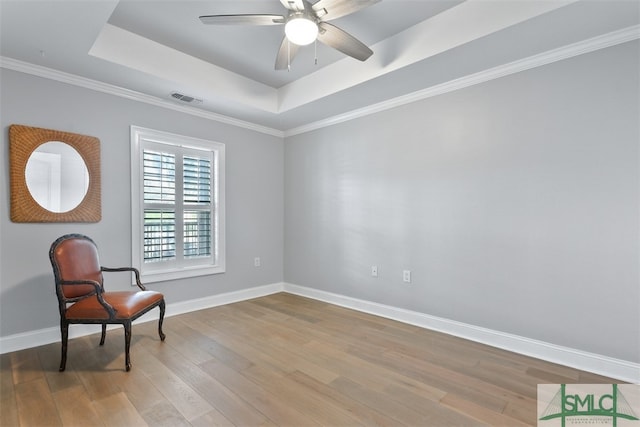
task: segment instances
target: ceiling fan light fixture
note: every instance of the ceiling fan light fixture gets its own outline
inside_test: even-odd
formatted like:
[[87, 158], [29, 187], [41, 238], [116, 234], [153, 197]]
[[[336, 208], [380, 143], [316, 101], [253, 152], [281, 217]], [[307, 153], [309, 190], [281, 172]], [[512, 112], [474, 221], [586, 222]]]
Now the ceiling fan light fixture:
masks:
[[314, 21], [303, 15], [296, 16], [288, 20], [285, 26], [285, 33], [287, 38], [290, 42], [300, 46], [308, 45], [315, 41], [318, 35], [318, 25]]

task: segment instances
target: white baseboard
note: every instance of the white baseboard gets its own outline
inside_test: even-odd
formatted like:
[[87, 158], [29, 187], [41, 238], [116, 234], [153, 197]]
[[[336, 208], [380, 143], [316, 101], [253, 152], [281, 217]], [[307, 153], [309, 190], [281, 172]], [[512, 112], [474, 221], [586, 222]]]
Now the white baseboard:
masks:
[[[166, 305], [165, 317], [169, 317], [177, 315], [219, 306], [247, 300], [273, 294], [284, 291], [284, 283], [276, 283], [220, 294]], [[157, 314], [149, 312], [136, 321], [138, 322], [157, 321]]]
[[[185, 301], [174, 303], [166, 304], [165, 318], [181, 314], [264, 296], [283, 291], [283, 282], [267, 285]], [[16, 351], [61, 341], [59, 327], [53, 327], [0, 337], [0, 354]], [[100, 325], [73, 324], [69, 329], [69, 338], [76, 338], [100, 332]], [[144, 323], [150, 321], [158, 321], [158, 312], [154, 309], [137, 319], [134, 324]], [[120, 327], [119, 325], [109, 325], [108, 330]]]
[[[548, 361], [632, 383], [640, 383], [640, 364], [544, 342], [413, 311], [345, 296], [289, 283], [276, 283], [177, 303], [167, 304], [165, 316], [169, 317], [181, 314], [260, 297], [280, 292], [285, 292], [326, 302], [340, 306], [460, 337], [484, 344]], [[54, 327], [7, 336], [0, 338], [0, 354], [52, 343], [60, 341], [60, 331], [58, 327]], [[71, 338], [97, 333], [101, 328], [97, 325], [73, 325], [69, 332]], [[157, 313], [153, 309], [135, 322], [157, 321]]]
[[354, 298], [288, 283], [284, 283], [285, 292], [318, 300], [425, 328], [464, 338], [473, 341], [551, 362], [632, 383], [640, 383], [640, 364], [562, 346], [459, 322], [422, 313]]

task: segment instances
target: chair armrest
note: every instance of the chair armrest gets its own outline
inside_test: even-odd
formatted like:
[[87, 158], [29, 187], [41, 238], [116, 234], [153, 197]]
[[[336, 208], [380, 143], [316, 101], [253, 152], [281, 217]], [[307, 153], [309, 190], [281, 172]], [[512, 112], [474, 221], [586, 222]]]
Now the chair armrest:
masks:
[[[71, 281], [60, 281], [58, 285], [90, 285], [94, 286], [95, 290], [95, 294], [98, 301], [105, 309], [109, 315], [109, 319], [114, 319], [116, 311], [111, 305], [104, 300], [102, 296], [103, 290], [99, 283], [95, 281], [89, 280], [75, 280]], [[70, 299], [69, 301], [78, 300], [78, 298], [74, 299]], [[94, 295], [94, 294], [91, 294], [87, 296]]]
[[135, 276], [136, 284], [141, 290], [145, 291], [146, 287], [141, 283], [139, 270], [133, 267], [123, 267], [115, 268], [105, 267], [101, 267], [101, 271], [106, 272], [123, 272], [127, 271], [130, 272], [134, 272]]

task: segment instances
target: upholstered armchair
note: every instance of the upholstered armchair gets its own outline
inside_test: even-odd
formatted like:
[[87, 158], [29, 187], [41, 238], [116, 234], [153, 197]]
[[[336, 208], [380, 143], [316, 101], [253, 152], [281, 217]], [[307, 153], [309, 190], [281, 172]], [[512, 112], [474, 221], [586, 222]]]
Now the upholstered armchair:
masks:
[[[125, 332], [125, 370], [130, 371], [130, 347], [132, 322], [157, 306], [160, 311], [158, 329], [160, 339], [164, 341], [165, 337], [162, 327], [165, 310], [164, 294], [154, 291], [148, 291], [141, 282], [138, 270], [132, 267], [112, 268], [100, 266], [97, 246], [89, 237], [79, 234], [67, 234], [57, 239], [51, 246], [49, 254], [55, 279], [56, 294], [59, 302], [61, 337], [62, 343], [60, 371], [64, 371], [66, 367], [68, 332], [69, 324], [102, 324], [102, 331], [100, 345], [104, 345], [106, 334], [106, 325], [111, 324], [122, 324]], [[106, 292], [103, 284], [103, 272], [133, 272], [139, 289], [135, 291], [120, 291]]]

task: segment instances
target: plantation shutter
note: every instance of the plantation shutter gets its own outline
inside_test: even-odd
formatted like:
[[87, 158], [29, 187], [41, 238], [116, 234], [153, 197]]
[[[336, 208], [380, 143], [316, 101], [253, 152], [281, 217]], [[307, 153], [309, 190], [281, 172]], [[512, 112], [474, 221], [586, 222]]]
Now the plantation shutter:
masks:
[[176, 258], [176, 222], [175, 199], [175, 177], [176, 167], [174, 154], [158, 152], [144, 149], [143, 156], [143, 172], [144, 216], [143, 220], [144, 236], [144, 262], [153, 262]]
[[183, 165], [184, 231], [184, 258], [191, 258], [211, 255], [212, 245], [211, 203], [212, 199], [212, 166], [210, 158], [201, 158], [193, 156], [183, 156]]

